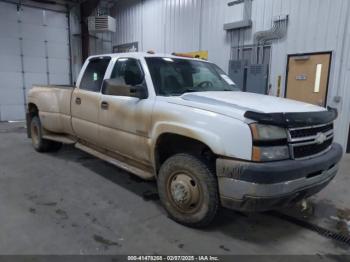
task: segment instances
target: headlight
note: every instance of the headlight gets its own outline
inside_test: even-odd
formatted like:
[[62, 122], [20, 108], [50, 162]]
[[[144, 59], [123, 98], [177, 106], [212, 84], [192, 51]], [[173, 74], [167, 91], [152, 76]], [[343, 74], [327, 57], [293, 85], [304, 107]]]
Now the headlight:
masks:
[[251, 124], [250, 127], [252, 132], [253, 138], [253, 140], [258, 141], [266, 140], [270, 140], [287, 139], [287, 134], [285, 129], [280, 127], [270, 125], [256, 124]]
[[287, 134], [286, 129], [279, 127], [270, 125], [266, 125], [254, 123], [250, 125], [253, 141], [252, 160], [258, 162], [271, 161], [282, 160], [290, 158], [289, 149], [287, 143]]
[[289, 154], [289, 150], [288, 146], [269, 146], [259, 147], [255, 146], [253, 147], [252, 160], [255, 161], [262, 162], [266, 161], [270, 161], [283, 160], [288, 159], [290, 155]]

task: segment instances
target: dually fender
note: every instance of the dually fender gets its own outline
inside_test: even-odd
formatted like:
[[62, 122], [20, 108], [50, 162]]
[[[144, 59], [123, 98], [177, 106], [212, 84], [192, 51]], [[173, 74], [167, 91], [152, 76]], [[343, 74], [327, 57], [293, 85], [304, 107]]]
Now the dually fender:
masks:
[[41, 121], [42, 126], [47, 130], [52, 132], [61, 133], [72, 133], [70, 126], [70, 96], [71, 90], [67, 89], [60, 89], [44, 87], [35, 87], [29, 92], [28, 99], [28, 104], [34, 104], [38, 108], [39, 114]]
[[51, 89], [47, 87], [38, 87], [34, 86], [30, 91], [28, 95], [28, 104], [31, 103], [35, 104], [39, 111], [40, 112], [45, 112], [56, 113], [60, 112], [60, 111], [57, 94], [53, 88]]
[[217, 124], [221, 126], [221, 128], [209, 128], [207, 125], [206, 128], [202, 128], [185, 123], [169, 122], [163, 121], [155, 124], [152, 132], [151, 133], [151, 161], [155, 166], [156, 160], [156, 150], [157, 142], [160, 136], [167, 133], [179, 135], [194, 139], [208, 146], [215, 155], [246, 160], [250, 160], [252, 147], [251, 133], [248, 125], [240, 121], [231, 121], [219, 121]]
[[154, 127], [151, 136], [152, 137], [151, 142], [151, 160], [155, 167], [156, 164], [156, 148], [158, 140], [163, 134], [173, 134], [182, 136], [190, 138], [201, 142], [209, 147], [213, 153], [220, 155], [224, 154], [223, 149], [222, 141], [218, 135], [201, 128], [190, 126], [183, 124], [171, 122], [158, 122]]

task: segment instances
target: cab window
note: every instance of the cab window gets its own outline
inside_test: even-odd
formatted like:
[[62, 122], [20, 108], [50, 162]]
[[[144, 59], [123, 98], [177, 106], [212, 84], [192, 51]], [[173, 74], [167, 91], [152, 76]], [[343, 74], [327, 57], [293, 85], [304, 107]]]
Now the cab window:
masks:
[[111, 59], [110, 57], [104, 57], [102, 58], [94, 58], [90, 59], [88, 64], [83, 75], [80, 85], [80, 89], [95, 92], [100, 92], [104, 76], [109, 63]]
[[122, 80], [127, 85], [129, 85], [134, 86], [143, 84], [144, 80], [144, 74], [140, 63], [137, 59], [131, 58], [120, 58], [116, 62], [111, 75], [111, 78], [118, 78]]

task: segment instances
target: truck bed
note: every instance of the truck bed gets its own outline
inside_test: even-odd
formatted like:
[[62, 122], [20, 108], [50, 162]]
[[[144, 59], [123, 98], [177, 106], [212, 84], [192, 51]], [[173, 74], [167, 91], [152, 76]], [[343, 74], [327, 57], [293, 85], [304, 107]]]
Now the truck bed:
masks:
[[39, 112], [41, 121], [44, 128], [50, 132], [68, 134], [72, 134], [73, 132], [71, 122], [71, 99], [74, 86], [64, 85], [54, 85], [42, 86], [36, 85], [29, 91], [28, 98], [28, 102], [34, 104], [41, 109]]

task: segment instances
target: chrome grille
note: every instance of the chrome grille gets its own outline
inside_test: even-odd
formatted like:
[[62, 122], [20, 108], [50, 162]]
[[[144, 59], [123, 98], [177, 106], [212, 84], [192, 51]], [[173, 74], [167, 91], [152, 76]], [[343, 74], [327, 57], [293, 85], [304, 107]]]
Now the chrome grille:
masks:
[[289, 138], [288, 136], [290, 152], [293, 159], [301, 159], [310, 158], [321, 154], [327, 151], [330, 147], [333, 141], [333, 123], [327, 123], [329, 124], [308, 127], [296, 128], [292, 128], [288, 130]]

